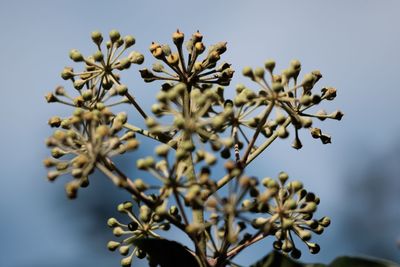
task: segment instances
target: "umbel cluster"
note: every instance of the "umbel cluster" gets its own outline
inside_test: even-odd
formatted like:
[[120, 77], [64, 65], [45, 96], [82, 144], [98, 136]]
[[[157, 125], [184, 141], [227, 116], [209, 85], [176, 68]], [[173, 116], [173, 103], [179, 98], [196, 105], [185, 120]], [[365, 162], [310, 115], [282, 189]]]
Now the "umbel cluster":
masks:
[[[329, 217], [315, 218], [314, 214], [320, 201], [319, 197], [305, 189], [300, 181], [290, 180], [286, 172], [279, 173], [276, 178], [260, 178], [247, 174], [247, 166], [277, 139], [292, 138], [292, 148], [302, 149], [301, 132], [305, 132], [325, 144], [331, 143], [331, 137], [313, 125], [327, 119], [340, 120], [344, 114], [340, 111], [328, 112], [316, 109], [322, 102], [335, 100], [337, 90], [332, 87], [315, 88], [322, 75], [317, 69], [300, 77], [301, 63], [294, 59], [285, 70], [277, 73], [274, 60], [267, 60], [262, 67], [253, 68], [245, 67], [241, 73], [251, 81], [250, 86], [238, 84], [232, 98], [226, 98], [224, 93], [235, 72], [230, 63], [220, 62], [228, 47], [225, 41], [206, 47], [201, 33], [197, 31], [186, 42], [184, 34], [178, 30], [172, 34], [173, 47], [167, 44], [151, 43], [149, 49], [152, 56], [156, 59], [152, 66], [138, 70], [145, 83], [159, 82], [159, 92], [153, 91], [157, 102], [150, 107], [152, 115], [148, 115], [134, 95], [137, 91], [128, 89], [119, 74], [133, 65], [144, 64], [144, 55], [129, 49], [135, 44], [135, 38], [130, 35], [123, 37], [114, 29], [106, 42], [100, 32], [93, 32], [91, 37], [96, 48], [92, 55], [84, 56], [77, 49], [70, 50], [70, 58], [81, 66], [79, 70], [66, 66], [61, 73], [61, 78], [72, 83], [71, 90], [60, 86], [46, 96], [47, 102], [63, 104], [72, 107], [71, 116], [64, 118], [55, 115], [49, 119], [49, 125], [56, 129], [46, 142], [52, 156], [44, 160], [44, 165], [49, 168], [48, 179], [53, 181], [64, 175], [72, 177], [65, 187], [68, 197], [76, 198], [80, 188], [88, 186], [94, 170], [99, 170], [117, 186], [128, 191], [132, 199], [119, 205], [117, 210], [127, 216], [120, 220], [111, 217], [107, 222], [117, 239], [108, 243], [108, 248], [124, 256], [121, 261], [122, 266], [130, 266], [134, 257], [145, 258], [147, 253], [136, 243], [144, 238], [163, 239], [162, 232], [175, 228], [184, 233], [194, 243], [187, 250], [194, 255], [201, 266], [235, 266], [234, 259], [242, 250], [265, 238], [274, 238], [273, 248], [298, 259], [302, 255], [297, 241], [302, 241], [311, 253], [319, 253], [320, 247], [312, 240], [312, 234], [321, 234], [330, 223]], [[143, 138], [150, 138], [158, 142], [153, 154], [136, 161], [137, 169], [147, 172], [155, 179], [131, 179], [113, 162], [114, 157], [137, 150]], [[112, 107], [123, 104], [130, 106], [137, 112], [134, 122], [145, 121], [146, 128], [142, 128], [129, 121], [126, 112], [116, 113]], [[218, 177], [213, 170], [223, 169], [225, 175]], [[156, 261], [148, 256], [149, 263], [155, 265]]]

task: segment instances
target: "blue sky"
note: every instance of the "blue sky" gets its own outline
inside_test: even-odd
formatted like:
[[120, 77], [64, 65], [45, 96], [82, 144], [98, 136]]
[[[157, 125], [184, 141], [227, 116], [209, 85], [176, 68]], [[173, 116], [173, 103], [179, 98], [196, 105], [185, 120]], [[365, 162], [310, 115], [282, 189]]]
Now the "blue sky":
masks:
[[[98, 209], [105, 203], [116, 204], [128, 195], [117, 196], [121, 191], [108, 188], [109, 184], [98, 182], [103, 194], [97, 194], [95, 188], [89, 188], [76, 203], [65, 200], [61, 181], [51, 185], [44, 179], [46, 172], [41, 163], [48, 153], [43, 141], [51, 132], [46, 123], [50, 115], [68, 115], [68, 108], [45, 104], [43, 96], [57, 85], [68, 85], [58, 76], [63, 67], [71, 64], [67, 52], [72, 48], [78, 48], [85, 54], [95, 51], [90, 40], [90, 31], [97, 30], [107, 32], [114, 28], [137, 37], [134, 49], [145, 53], [145, 66], [151, 66], [152, 60], [147, 49], [151, 41], [170, 42], [171, 33], [178, 28], [188, 35], [198, 29], [203, 33], [206, 45], [221, 41], [228, 41], [228, 49], [223, 59], [231, 63], [239, 75], [244, 66], [261, 66], [266, 58], [276, 58], [278, 70], [285, 68], [291, 59], [298, 58], [302, 63], [304, 72], [320, 69], [324, 77], [319, 83], [321, 87], [330, 85], [338, 89], [337, 100], [323, 107], [332, 111], [339, 108], [346, 113], [342, 122], [325, 122], [322, 128], [333, 136], [333, 145], [324, 146], [304, 135], [304, 148], [298, 152], [291, 149], [289, 141], [279, 141], [251, 166], [254, 175], [272, 176], [285, 169], [293, 178], [304, 180], [305, 185], [318, 193], [322, 200], [318, 214], [332, 216], [333, 224], [322, 237], [317, 237], [323, 249], [318, 256], [305, 255], [304, 260], [327, 262], [341, 254], [372, 254], [368, 242], [377, 243], [387, 251], [386, 256], [398, 261], [400, 253], [395, 243], [400, 236], [400, 230], [393, 227], [400, 224], [400, 211], [398, 205], [388, 210], [380, 206], [374, 208], [386, 210], [378, 224], [381, 239], [366, 231], [359, 240], [349, 241], [343, 229], [356, 229], [359, 225], [373, 223], [374, 209], [360, 215], [354, 226], [345, 217], [361, 208], [353, 203], [380, 203], [386, 207], [386, 199], [399, 202], [398, 193], [400, 177], [396, 169], [399, 158], [399, 114], [400, 26], [400, 2], [395, 0], [367, 1], [320, 1], [316, 0], [292, 1], [132, 1], [8, 1], [0, 0], [0, 26], [2, 37], [0, 43], [0, 71], [2, 103], [0, 107], [1, 132], [0, 173], [0, 210], [2, 214], [0, 224], [2, 239], [0, 246], [0, 265], [8, 267], [29, 266], [118, 266], [119, 257], [103, 249], [108, 239], [92, 231], [96, 224], [104, 226], [104, 220], [88, 220], [83, 213]], [[134, 65], [123, 78], [146, 108], [152, 103], [157, 89], [155, 85], [142, 82]], [[351, 184], [357, 194], [364, 176], [370, 174], [371, 166], [377, 171], [376, 184], [385, 182], [382, 197], [368, 192], [362, 196], [369, 200], [364, 202], [348, 190]], [[263, 243], [240, 258], [240, 262], [258, 258], [270, 250], [270, 246]], [[233, 83], [250, 83], [237, 74]], [[379, 173], [385, 173], [389, 178], [380, 180]]]

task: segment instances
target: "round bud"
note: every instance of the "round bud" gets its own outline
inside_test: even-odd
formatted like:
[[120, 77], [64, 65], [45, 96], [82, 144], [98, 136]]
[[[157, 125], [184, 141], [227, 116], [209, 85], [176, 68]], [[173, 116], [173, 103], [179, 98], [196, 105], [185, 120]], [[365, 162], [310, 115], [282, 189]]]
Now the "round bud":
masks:
[[129, 252], [129, 246], [120, 246], [119, 249], [120, 254], [124, 256], [126, 256]]
[[80, 62], [84, 60], [83, 56], [77, 49], [73, 49], [71, 50], [69, 55], [72, 60], [76, 62]]
[[94, 43], [98, 45], [100, 45], [102, 43], [103, 39], [102, 34], [98, 31], [94, 31], [91, 33], [91, 37]]
[[139, 224], [137, 222], [133, 221], [128, 224], [128, 228], [130, 231], [134, 231], [138, 229]]
[[291, 183], [290, 181], [289, 187], [295, 192], [297, 192], [303, 188], [303, 184], [299, 181], [292, 181]]
[[124, 267], [130, 267], [132, 262], [132, 257], [133, 255], [126, 257], [121, 260], [121, 266]]
[[280, 172], [278, 177], [281, 182], [282, 185], [284, 185], [288, 179], [289, 177], [287, 173], [282, 171], [283, 172]]
[[110, 39], [112, 43], [113, 43], [117, 42], [120, 38], [121, 37], [119, 32], [116, 30], [111, 30], [109, 34]]
[[142, 250], [141, 249], [137, 249], [135, 253], [136, 257], [139, 257], [137, 258], [142, 259], [146, 257], [146, 253]]
[[253, 69], [252, 71], [251, 67], [245, 67], [244, 69], [243, 67], [242, 74], [246, 77], [248, 77], [252, 79], [254, 78]]
[[111, 251], [115, 251], [120, 245], [120, 243], [118, 242], [113, 241], [109, 241], [107, 244], [107, 248]]
[[102, 52], [100, 51], [96, 51], [93, 55], [93, 59], [97, 62], [99, 62], [103, 60], [104, 58], [104, 56]]
[[127, 48], [135, 44], [135, 39], [132, 35], [129, 35], [125, 36], [124, 41], [126, 49]]
[[301, 256], [301, 251], [295, 248], [294, 247], [290, 255], [290, 256], [295, 259], [299, 259]]
[[134, 184], [138, 191], [139, 191], [141, 192], [146, 190], [150, 187], [141, 179], [136, 179], [134, 182]]
[[125, 95], [127, 93], [128, 89], [126, 85], [121, 84], [117, 86], [116, 89], [117, 93], [120, 95]]
[[274, 69], [276, 64], [274, 60], [267, 60], [264, 64], [265, 69], [266, 69], [271, 73], [272, 73]]
[[315, 243], [309, 243], [311, 242], [307, 243], [307, 245], [311, 254], [316, 254], [320, 251], [320, 247], [319, 245]]
[[265, 73], [263, 68], [257, 67], [254, 71], [254, 75], [259, 78], [262, 79], [264, 78], [264, 75]]
[[170, 148], [168, 145], [164, 144], [157, 146], [155, 150], [155, 153], [159, 156], [163, 157], [167, 156], [168, 152]]
[[119, 225], [118, 221], [114, 218], [109, 218], [107, 222], [107, 225], [110, 227], [117, 227], [115, 226]]
[[289, 133], [286, 128], [287, 127], [281, 126], [275, 131], [277, 131], [277, 135], [281, 138], [283, 138], [283, 139], [288, 137], [289, 135]]
[[67, 80], [73, 78], [74, 75], [73, 70], [71, 67], [65, 67], [61, 73], [61, 75], [62, 79]]
[[312, 101], [312, 97], [311, 96], [306, 94], [307, 95], [303, 95], [300, 99], [300, 103], [303, 105], [308, 106], [310, 105]]
[[325, 216], [326, 217], [321, 218], [319, 221], [319, 222], [322, 226], [327, 227], [329, 226], [331, 222], [330, 218]]
[[93, 95], [92, 90], [85, 90], [82, 92], [82, 96], [85, 101], [87, 101], [91, 99], [92, 99]]
[[175, 45], [180, 46], [181, 46], [184, 40], [184, 34], [178, 30], [177, 31], [173, 33], [172, 38]]
[[277, 93], [282, 92], [284, 89], [283, 85], [279, 82], [273, 82], [272, 85], [272, 90]]

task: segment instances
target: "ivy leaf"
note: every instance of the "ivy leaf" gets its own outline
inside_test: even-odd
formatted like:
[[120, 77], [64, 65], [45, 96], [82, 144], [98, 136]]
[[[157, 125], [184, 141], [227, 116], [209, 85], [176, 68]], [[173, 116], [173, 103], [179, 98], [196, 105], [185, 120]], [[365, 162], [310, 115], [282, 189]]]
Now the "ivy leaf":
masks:
[[340, 257], [334, 260], [331, 264], [327, 265], [321, 264], [307, 264], [301, 263], [290, 258], [276, 251], [273, 251], [255, 264], [251, 265], [251, 267], [400, 267], [398, 264], [391, 262], [383, 260], [366, 258], [356, 257], [350, 257], [346, 256]]
[[187, 248], [177, 242], [163, 239], [143, 238], [135, 241], [134, 244], [146, 253], [149, 257], [149, 266], [174, 267], [200, 267], [200, 266], [195, 256], [192, 255]]
[[331, 267], [345, 267], [349, 266], [354, 267], [400, 267], [400, 265], [388, 261], [376, 259], [363, 258], [359, 257], [352, 257], [344, 256], [336, 259], [328, 266]]

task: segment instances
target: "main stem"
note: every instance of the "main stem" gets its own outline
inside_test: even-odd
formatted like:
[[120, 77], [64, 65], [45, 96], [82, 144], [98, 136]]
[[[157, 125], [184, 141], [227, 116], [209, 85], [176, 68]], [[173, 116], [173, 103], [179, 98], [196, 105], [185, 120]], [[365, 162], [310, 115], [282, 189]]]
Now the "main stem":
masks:
[[[190, 99], [191, 85], [187, 85], [187, 89], [184, 93], [183, 100], [183, 115], [187, 123], [190, 119], [190, 112], [191, 112], [190, 108], [191, 104], [190, 103]], [[192, 182], [196, 182], [196, 177], [193, 160], [192, 153], [189, 151], [186, 161], [188, 169], [187, 176], [188, 180]], [[205, 255], [206, 257], [206, 241], [204, 233], [201, 233], [198, 237], [199, 243], [196, 250], [201, 250], [196, 252], [198, 256]], [[197, 208], [199, 209], [194, 209], [192, 215], [194, 223], [204, 224], [204, 212], [202, 208]], [[191, 143], [189, 144], [193, 146], [193, 141], [191, 133], [188, 131], [184, 131], [183, 137], [182, 141]]]

